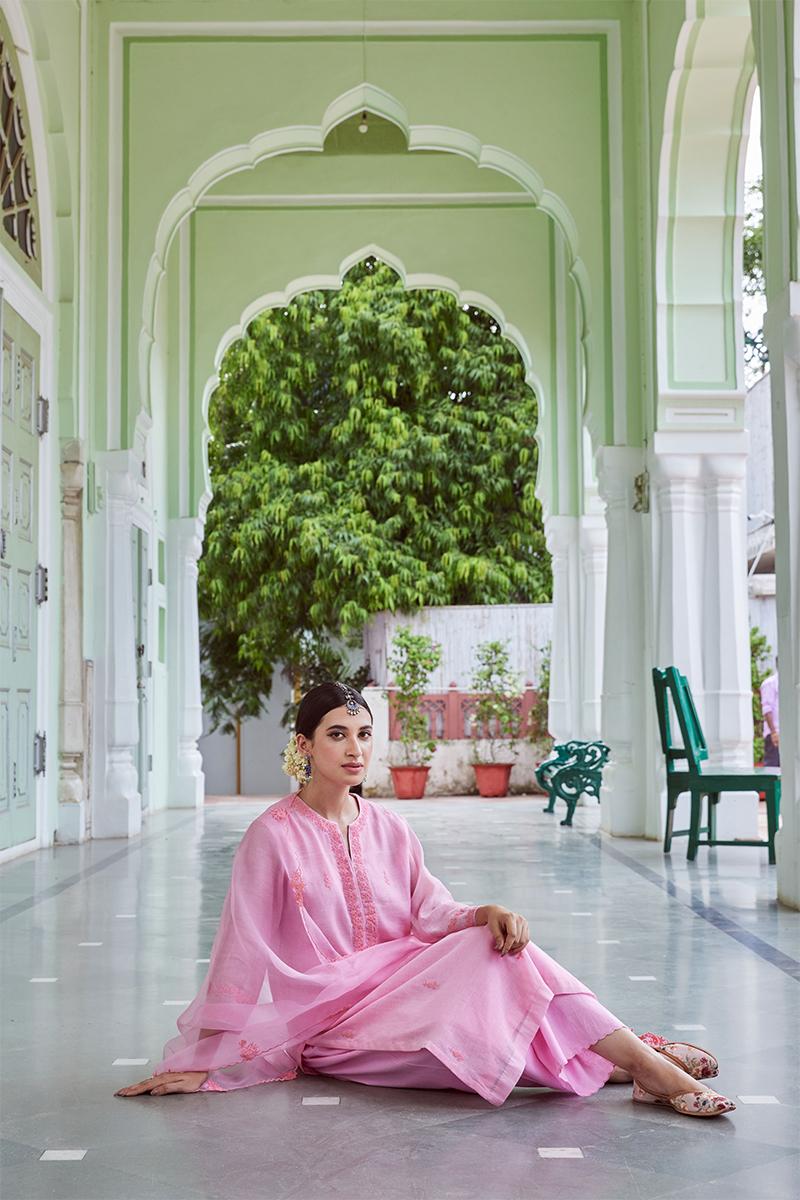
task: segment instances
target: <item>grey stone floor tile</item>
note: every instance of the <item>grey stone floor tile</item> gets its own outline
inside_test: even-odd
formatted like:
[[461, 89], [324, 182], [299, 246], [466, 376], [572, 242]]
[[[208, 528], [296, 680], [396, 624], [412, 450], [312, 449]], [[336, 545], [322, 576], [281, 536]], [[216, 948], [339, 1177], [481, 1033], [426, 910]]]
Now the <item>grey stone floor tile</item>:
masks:
[[151, 1181], [141, 1176], [126, 1173], [97, 1163], [88, 1154], [83, 1160], [71, 1162], [37, 1162], [32, 1166], [17, 1166], [3, 1171], [2, 1188], [3, 1200], [223, 1200], [224, 1193], [203, 1186], [199, 1191], [197, 1187]]
[[795, 1154], [781, 1159], [768, 1165], [726, 1175], [721, 1178], [707, 1181], [701, 1186], [695, 1184], [674, 1193], [675, 1200], [750, 1200], [797, 1200], [800, 1177], [800, 1155]]
[[2, 1173], [8, 1168], [20, 1165], [29, 1165], [37, 1161], [41, 1154], [42, 1150], [10, 1138], [0, 1138], [0, 1181], [2, 1177]]
[[[227, 1093], [128, 1100], [112, 1096], [117, 1087], [145, 1076], [159, 1059], [181, 1009], [162, 1007], [163, 998], [192, 999], [202, 979], [210, 949], [241, 833], [267, 804], [209, 805], [194, 818], [170, 810], [147, 817], [144, 838], [53, 848], [0, 867], [0, 906], [16, 905], [0, 944], [6, 1019], [0, 1029], [4, 1070], [3, 1195], [11, 1200], [78, 1200], [184, 1200], [313, 1200], [317, 1197], [495, 1200], [660, 1200], [669, 1196], [761, 1200], [788, 1197], [797, 1163], [800, 1090], [794, 1047], [800, 1016], [799, 982], [770, 962], [770, 947], [800, 957], [800, 917], [774, 905], [775, 876], [753, 852], [733, 850], [687, 868], [680, 851], [667, 860], [653, 842], [597, 840], [597, 809], [579, 809], [573, 831], [541, 815], [542, 800], [522, 797], [492, 801], [457, 797], [385, 804], [409, 818], [424, 844], [428, 863], [466, 901], [505, 903], [528, 916], [533, 939], [597, 992], [602, 1002], [637, 1031], [647, 1029], [706, 1045], [720, 1057], [723, 1072], [714, 1085], [727, 1094], [777, 1094], [780, 1106], [740, 1106], [730, 1119], [693, 1122], [670, 1111], [631, 1103], [629, 1086], [609, 1087], [586, 1099], [535, 1089], [515, 1089], [500, 1108], [471, 1093], [371, 1087], [319, 1076]], [[711, 906], [761, 943], [743, 944], [692, 910], [693, 901]], [[83, 1163], [38, 1163], [38, 1155], [46, 1147], [87, 1147]], [[542, 1160], [538, 1146], [580, 1145], [584, 1159]], [[303, 1095], [340, 1095], [339, 1106], [302, 1106]], [[149, 1057], [148, 1067], [111, 1067], [115, 1057]], [[677, 1023], [704, 1023], [708, 1030], [681, 1035], [671, 1029]], [[33, 975], [58, 975], [58, 985], [30, 985]], [[656, 974], [655, 983], [631, 984], [630, 974]], [[620, 938], [620, 945], [597, 946], [597, 938]], [[679, 888], [674, 898], [661, 885], [669, 879]], [[113, 913], [131, 911], [136, 920], [117, 920]], [[77, 948], [84, 941], [103, 941], [103, 947]]]

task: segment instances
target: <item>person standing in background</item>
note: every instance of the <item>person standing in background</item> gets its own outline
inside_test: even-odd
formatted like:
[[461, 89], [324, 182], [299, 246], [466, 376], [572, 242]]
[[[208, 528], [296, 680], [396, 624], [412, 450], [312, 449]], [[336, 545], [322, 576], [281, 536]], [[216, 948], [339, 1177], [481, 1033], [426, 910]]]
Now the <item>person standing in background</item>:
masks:
[[778, 661], [776, 657], [775, 671], [766, 678], [761, 685], [760, 690], [762, 713], [764, 720], [763, 728], [764, 742], [764, 767], [780, 767], [779, 738], [779, 688]]

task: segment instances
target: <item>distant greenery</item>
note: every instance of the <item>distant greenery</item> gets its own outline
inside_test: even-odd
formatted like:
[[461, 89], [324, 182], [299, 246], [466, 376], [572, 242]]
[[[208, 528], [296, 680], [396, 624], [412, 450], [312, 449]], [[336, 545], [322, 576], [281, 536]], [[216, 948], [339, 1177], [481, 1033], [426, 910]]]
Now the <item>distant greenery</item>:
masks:
[[767, 638], [753, 625], [750, 630], [750, 644], [752, 707], [754, 730], [754, 763], [763, 762], [764, 751], [763, 722], [760, 693], [760, 686], [771, 672], [770, 661], [772, 651]]
[[[472, 678], [472, 690], [477, 694], [471, 710], [471, 718], [473, 745], [472, 764], [496, 763], [498, 754], [515, 756], [520, 727], [519, 703], [520, 697], [519, 675], [512, 669], [508, 643], [495, 640], [480, 643], [475, 650], [476, 663]], [[487, 728], [487, 746], [481, 753], [481, 743], [484, 739], [483, 729]]]
[[551, 575], [539, 502], [535, 499], [537, 401], [524, 379], [523, 361], [490, 316], [441, 291], [407, 290], [391, 269], [369, 258], [349, 272], [340, 291], [313, 291], [256, 318], [225, 356], [210, 411], [212, 435], [208, 456], [213, 487], [199, 580], [204, 701], [214, 725], [227, 730], [266, 706], [275, 665], [300, 686], [334, 675], [360, 686], [367, 668], [349, 677], [342, 646], [359, 647], [364, 623], [379, 610], [411, 612], [427, 605], [547, 602], [551, 597]]
[[396, 630], [387, 664], [391, 681], [394, 685], [393, 692], [384, 691], [383, 696], [390, 701], [400, 727], [400, 737], [406, 766], [423, 766], [429, 763], [436, 749], [436, 743], [430, 734], [428, 717], [420, 705], [431, 674], [440, 665], [442, 658], [442, 645], [424, 634], [415, 634], [410, 626], [401, 626]]
[[[759, 179], [747, 188], [745, 218], [743, 238], [743, 291], [746, 296], [763, 296], [765, 291], [764, 258], [763, 178]], [[768, 352], [762, 324], [757, 330], [744, 328], [744, 351], [745, 363], [754, 378], [760, 376], [768, 366]]]
[[533, 744], [542, 748], [546, 757], [552, 748], [554, 741], [548, 730], [549, 718], [549, 700], [551, 665], [551, 642], [548, 642], [542, 651], [535, 699], [528, 716], [528, 738]]

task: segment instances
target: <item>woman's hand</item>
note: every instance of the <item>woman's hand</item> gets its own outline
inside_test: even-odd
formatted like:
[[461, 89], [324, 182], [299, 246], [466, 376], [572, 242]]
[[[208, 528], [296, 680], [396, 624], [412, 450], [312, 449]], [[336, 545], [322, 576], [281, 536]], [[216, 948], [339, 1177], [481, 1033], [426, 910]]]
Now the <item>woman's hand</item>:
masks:
[[528, 922], [524, 917], [498, 905], [488, 905], [487, 910], [487, 924], [495, 940], [496, 947], [502, 956], [508, 953], [518, 954], [530, 940]]
[[167, 1072], [153, 1076], [138, 1083], [121, 1089], [114, 1094], [120, 1096], [134, 1096], [146, 1093], [154, 1095], [160, 1095], [174, 1093], [189, 1093], [198, 1091], [208, 1077], [209, 1072], [201, 1071], [192, 1072]]

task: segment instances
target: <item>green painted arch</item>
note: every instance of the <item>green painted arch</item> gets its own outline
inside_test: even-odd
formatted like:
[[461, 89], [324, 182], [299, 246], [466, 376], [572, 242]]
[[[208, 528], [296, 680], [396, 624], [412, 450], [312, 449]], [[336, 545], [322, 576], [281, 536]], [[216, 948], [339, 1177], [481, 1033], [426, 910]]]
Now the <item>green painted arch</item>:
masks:
[[[319, 290], [338, 290], [350, 268], [370, 255], [387, 264], [397, 273], [406, 289], [437, 289], [449, 292], [462, 304], [469, 304], [486, 310], [498, 324], [501, 334], [513, 344], [519, 353], [525, 369], [525, 380], [536, 394], [539, 410], [535, 439], [538, 447], [540, 468], [536, 479], [536, 495], [541, 502], [546, 516], [549, 509], [549, 472], [546, 465], [548, 461], [543, 451], [543, 434], [548, 403], [542, 382], [535, 370], [527, 342], [517, 327], [508, 322], [501, 308], [489, 297], [483, 293], [462, 288], [457, 281], [442, 275], [408, 271], [399, 257], [379, 245], [369, 244], [347, 254], [341, 261], [337, 273], [300, 276], [287, 284], [284, 290], [267, 293], [255, 299], [246, 306], [238, 321], [224, 332], [218, 343], [214, 358], [214, 370], [204, 384], [201, 402], [202, 423], [201, 430], [202, 490], [190, 497], [190, 508], [203, 522], [212, 494], [211, 482], [208, 467], [208, 445], [210, 440], [209, 409], [213, 394], [219, 382], [219, 372], [225, 354], [234, 341], [243, 336], [249, 323], [259, 314], [271, 308], [284, 307], [301, 293]], [[193, 457], [197, 454], [198, 446], [192, 446]]]
[[658, 180], [655, 277], [658, 393], [657, 427], [679, 424], [681, 403], [691, 405], [700, 393], [703, 409], [731, 405], [731, 394], [744, 395], [740, 272], [736, 267], [743, 227], [743, 150], [746, 142], [755, 68], [749, 0], [686, 0], [684, 22], [678, 38], [666, 98]]
[[[484, 144], [464, 130], [441, 126], [411, 125], [403, 104], [384, 90], [364, 83], [338, 96], [326, 109], [319, 126], [289, 126], [264, 132], [245, 143], [228, 147], [204, 161], [166, 207], [158, 223], [155, 247], [146, 271], [138, 352], [140, 394], [146, 411], [150, 411], [150, 361], [155, 338], [155, 315], [160, 285], [165, 276], [168, 252], [179, 227], [192, 214], [204, 193], [228, 176], [253, 167], [266, 158], [297, 152], [323, 152], [326, 137], [338, 125], [365, 110], [394, 123], [406, 135], [409, 151], [422, 150], [459, 154], [481, 167], [499, 171], [515, 181], [560, 230], [567, 251], [568, 271], [576, 286], [579, 303], [582, 351], [588, 374], [590, 359], [591, 292], [588, 271], [579, 256], [577, 226], [569, 210], [559, 197], [545, 188], [542, 179], [530, 165], [517, 156], [497, 146]], [[602, 441], [599, 431], [593, 430], [594, 441]]]

